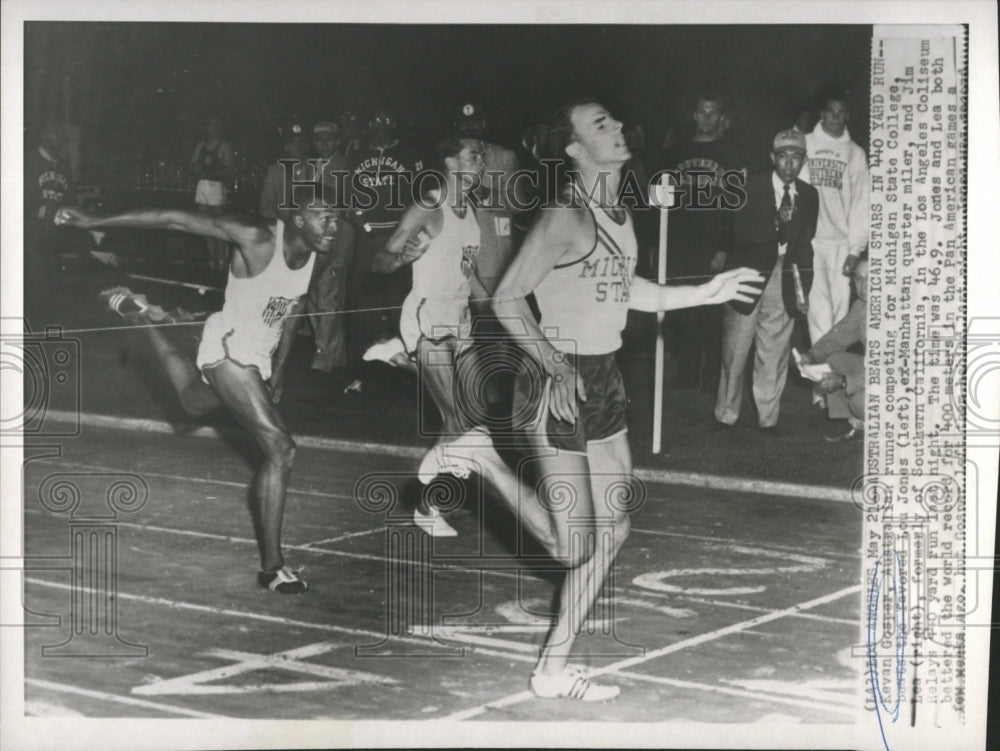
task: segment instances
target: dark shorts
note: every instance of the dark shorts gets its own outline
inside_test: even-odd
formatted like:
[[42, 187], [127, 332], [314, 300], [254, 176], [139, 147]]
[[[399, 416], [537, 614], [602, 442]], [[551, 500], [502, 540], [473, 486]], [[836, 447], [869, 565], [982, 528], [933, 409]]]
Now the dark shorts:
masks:
[[[544, 416], [548, 443], [562, 450], [583, 454], [587, 453], [587, 444], [605, 441], [627, 430], [626, 417], [627, 399], [621, 374], [615, 360], [615, 354], [567, 356], [581, 377], [585, 387], [586, 401], [578, 401], [578, 417], [575, 424], [556, 419], [550, 413]], [[514, 424], [520, 432], [530, 432], [537, 418], [545, 381], [541, 367], [532, 359], [526, 358], [515, 379], [513, 406]]]

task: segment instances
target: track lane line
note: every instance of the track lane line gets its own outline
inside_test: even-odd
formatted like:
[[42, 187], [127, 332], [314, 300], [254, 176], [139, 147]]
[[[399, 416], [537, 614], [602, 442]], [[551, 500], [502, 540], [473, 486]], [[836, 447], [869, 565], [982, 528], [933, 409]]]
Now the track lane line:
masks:
[[34, 678], [25, 678], [25, 684], [52, 691], [75, 694], [86, 697], [158, 710], [163, 712], [204, 719], [231, 719], [229, 716], [182, 708], [147, 700], [87, 689], [65, 684]]
[[629, 679], [689, 689], [719, 693], [756, 700], [762, 700], [791, 705], [814, 710], [826, 710], [853, 715], [857, 713], [857, 708], [853, 708], [845, 702], [841, 702], [841, 706], [765, 692], [752, 691], [744, 689], [736, 689], [723, 686], [650, 675], [624, 670], [611, 672], [610, 675], [619, 676]]
[[[342, 551], [316, 547], [317, 543], [296, 544], [284, 543], [283, 549], [385, 563], [397, 563], [425, 568], [425, 563], [370, 554]], [[257, 545], [254, 539], [228, 535], [165, 527], [149, 524], [119, 521], [117, 527], [217, 540], [224, 542]], [[769, 608], [717, 600], [711, 600], [681, 593], [668, 594], [632, 587], [621, 591], [637, 596], [651, 596], [673, 600], [680, 599], [710, 606], [764, 613], [774, 612]], [[525, 579], [544, 582], [545, 578], [534, 574], [530, 568], [515, 572], [484, 569], [471, 569], [439, 562], [430, 564], [433, 570], [477, 574], [521, 581]], [[791, 613], [790, 617], [856, 626], [858, 622], [829, 616], [804, 613]], [[26, 510], [27, 514], [43, 515], [42, 511]], [[385, 529], [353, 534], [357, 536], [385, 530]]]
[[[628, 658], [588, 672], [592, 677], [612, 673], [649, 662], [660, 657], [737, 633], [761, 624], [784, 618], [794, 613], [824, 604], [861, 591], [861, 585], [855, 585], [820, 597], [706, 633], [652, 651], [642, 656]], [[467, 720], [481, 715], [491, 709], [501, 708], [522, 702], [533, 697], [531, 690], [520, 692], [449, 715], [442, 719], [456, 721]]]
[[[86, 470], [113, 473], [129, 473], [180, 482], [217, 485], [245, 490], [249, 487], [249, 483], [178, 475], [105, 466], [79, 462], [65, 461], [54, 457], [32, 460], [31, 464], [53, 464]], [[730, 538], [722, 538], [686, 533], [632, 527], [632, 532], [657, 536], [678, 538], [725, 544], [747, 545], [747, 541]], [[342, 500], [357, 501], [355, 496], [288, 487], [287, 493], [301, 495]], [[756, 546], [763, 550], [786, 553], [815, 554], [811, 550], [786, 546], [776, 546], [768, 544]], [[821, 557], [831, 560], [838, 559], [853, 559], [860, 560], [860, 553], [852, 554], [823, 553]], [[330, 541], [340, 541], [333, 537]]]

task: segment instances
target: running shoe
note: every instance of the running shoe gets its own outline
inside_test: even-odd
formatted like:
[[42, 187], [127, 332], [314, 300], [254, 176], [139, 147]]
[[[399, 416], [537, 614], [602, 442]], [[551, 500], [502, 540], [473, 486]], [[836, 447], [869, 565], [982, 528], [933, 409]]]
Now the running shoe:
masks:
[[[480, 464], [471, 456], [479, 453], [485, 458], [490, 453], [495, 454], [490, 437], [485, 428], [476, 427], [466, 432], [454, 441], [439, 443], [429, 450], [421, 462], [418, 472], [418, 476], [421, 482], [426, 485], [438, 474], [449, 474], [466, 480], [471, 472], [479, 470]], [[502, 461], [497, 454], [497, 461]]]
[[258, 571], [258, 583], [263, 587], [280, 594], [300, 594], [308, 589], [308, 584], [297, 576], [297, 572], [283, 566], [279, 571], [272, 572]]
[[375, 343], [366, 350], [363, 356], [363, 360], [367, 361], [378, 360], [385, 362], [390, 365], [396, 366], [394, 359], [399, 356], [407, 357], [404, 345], [400, 337], [392, 337], [394, 338]]
[[530, 680], [530, 688], [535, 697], [546, 698], [567, 698], [587, 702], [598, 702], [612, 700], [620, 694], [620, 688], [616, 686], [600, 685], [589, 680], [585, 670], [568, 666], [562, 673], [552, 676], [533, 673]]
[[429, 505], [429, 514], [422, 513], [419, 507], [414, 509], [413, 524], [430, 536], [436, 538], [453, 537], [457, 537], [458, 533], [443, 517], [438, 509], [432, 505]]
[[137, 295], [127, 288], [122, 286], [105, 289], [99, 293], [99, 299], [103, 301], [111, 311], [116, 313], [126, 320], [135, 320], [138, 316], [143, 315], [149, 320], [155, 322], [165, 321], [169, 316], [160, 306], [149, 303], [145, 295]]

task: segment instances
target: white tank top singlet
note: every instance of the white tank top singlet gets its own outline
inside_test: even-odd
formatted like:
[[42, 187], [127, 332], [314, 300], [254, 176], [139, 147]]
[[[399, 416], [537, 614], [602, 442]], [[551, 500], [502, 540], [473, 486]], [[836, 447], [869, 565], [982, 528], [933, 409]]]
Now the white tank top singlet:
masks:
[[223, 308], [221, 312], [227, 328], [233, 329], [227, 345], [235, 350], [252, 352], [269, 357], [273, 352], [280, 338], [282, 324], [296, 302], [308, 289], [316, 256], [312, 253], [306, 263], [299, 269], [292, 269], [287, 266], [283, 250], [284, 227], [282, 221], [278, 220], [275, 228], [276, 237], [274, 253], [267, 267], [254, 277], [244, 278], [235, 277], [230, 269]]
[[[480, 228], [471, 204], [467, 202], [465, 216], [460, 218], [447, 203], [440, 208], [443, 219], [441, 232], [431, 240], [425, 253], [413, 263], [413, 292], [421, 298], [438, 298], [443, 299], [468, 298], [471, 291], [470, 279], [475, 270], [480, 244]], [[435, 200], [438, 195], [431, 193]]]
[[549, 341], [560, 351], [588, 355], [612, 354], [622, 346], [621, 333], [626, 323], [631, 284], [634, 278], [637, 258], [637, 244], [630, 213], [624, 209], [624, 220], [620, 225], [601, 208], [592, 204], [574, 184], [573, 188], [584, 202], [595, 223], [595, 239], [591, 250], [581, 258], [556, 265], [534, 291], [541, 316], [541, 326], [545, 329], [555, 328]]

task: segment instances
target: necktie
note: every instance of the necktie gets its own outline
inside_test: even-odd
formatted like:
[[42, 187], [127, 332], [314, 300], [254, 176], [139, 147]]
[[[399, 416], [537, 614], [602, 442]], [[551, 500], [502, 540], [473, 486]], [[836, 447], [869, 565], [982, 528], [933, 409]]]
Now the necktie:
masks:
[[788, 184], [784, 185], [782, 198], [778, 212], [777, 223], [778, 244], [786, 244], [789, 240], [789, 230], [788, 228], [791, 218], [793, 207]]

